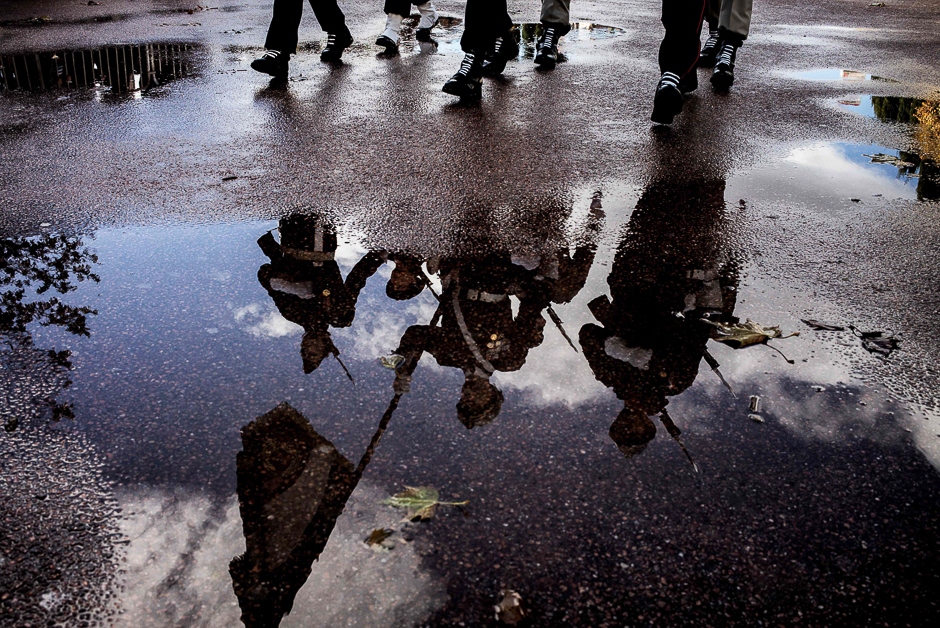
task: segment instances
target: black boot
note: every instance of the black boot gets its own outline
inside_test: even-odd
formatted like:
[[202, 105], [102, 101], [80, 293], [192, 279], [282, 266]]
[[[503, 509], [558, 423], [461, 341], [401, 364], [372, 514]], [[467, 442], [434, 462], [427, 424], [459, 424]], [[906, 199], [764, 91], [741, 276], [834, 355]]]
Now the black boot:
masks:
[[515, 39], [514, 31], [510, 30], [495, 39], [494, 47], [492, 51], [488, 54], [482, 64], [482, 70], [484, 75], [496, 75], [500, 74], [504, 71], [508, 61], [517, 58], [519, 51], [519, 46]]
[[664, 72], [658, 85], [654, 98], [654, 105], [651, 117], [652, 121], [659, 124], [671, 124], [675, 116], [681, 112], [683, 104], [682, 95], [679, 88], [680, 78], [677, 74], [670, 72]]
[[722, 44], [718, 30], [713, 30], [709, 29], [709, 35], [701, 49], [697, 63], [698, 67], [714, 67]]
[[259, 72], [265, 73], [277, 78], [282, 78], [288, 76], [288, 63], [290, 55], [279, 51], [271, 50], [266, 50], [261, 57], [254, 60], [250, 65], [251, 68]]
[[698, 86], [697, 70], [693, 69], [680, 79], [678, 86], [681, 93], [684, 94], [692, 92], [696, 90]]
[[557, 27], [551, 26], [546, 26], [539, 37], [536, 46], [535, 64], [545, 69], [550, 69], [554, 68], [558, 61], [558, 50], [557, 46], [560, 35], [558, 33]]
[[444, 84], [442, 91], [449, 94], [463, 98], [479, 98], [482, 94], [482, 62], [477, 55], [471, 53], [467, 53], [458, 72], [454, 75]]
[[354, 41], [348, 29], [342, 33], [328, 33], [327, 44], [321, 52], [320, 59], [325, 62], [336, 62], [340, 60], [344, 50], [350, 46]]
[[733, 85], [734, 79], [734, 71], [737, 47], [731, 43], [726, 42], [722, 46], [720, 50], [711, 80], [711, 82], [716, 91], [726, 91]]

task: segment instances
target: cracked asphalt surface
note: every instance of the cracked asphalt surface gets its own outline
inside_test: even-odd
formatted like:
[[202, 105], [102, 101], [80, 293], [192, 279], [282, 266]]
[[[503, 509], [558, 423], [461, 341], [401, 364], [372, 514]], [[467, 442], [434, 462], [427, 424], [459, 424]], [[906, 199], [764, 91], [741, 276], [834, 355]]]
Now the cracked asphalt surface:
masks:
[[[100, 3], [48, 1], [6, 3], [0, 22], [0, 59], [155, 45], [177, 63], [155, 87], [123, 95], [108, 87], [0, 90], [0, 384], [0, 625], [251, 626], [492, 626], [501, 588], [519, 591], [531, 626], [930, 625], [937, 621], [940, 435], [938, 170], [911, 124], [883, 113], [890, 103], [940, 100], [940, 7], [933, 1], [828, 0], [810, 5], [759, 2], [729, 95], [714, 94], [705, 79], [669, 129], [648, 123], [661, 29], [657, 6], [634, 1], [574, 3], [573, 20], [618, 28], [561, 41], [568, 60], [549, 73], [520, 58], [498, 79], [486, 79], [479, 104], [459, 103], [439, 90], [460, 63], [458, 19], [435, 29], [435, 52], [407, 44], [401, 57], [381, 59], [372, 43], [385, 19], [374, 3], [352, 2], [343, 7], [356, 42], [338, 66], [319, 63], [321, 32], [307, 9], [288, 83], [273, 84], [247, 67], [260, 50], [271, 6], [259, 1], [203, 7], [178, 1], [104, 0]], [[387, 297], [393, 269], [417, 259], [440, 295], [449, 276], [470, 282], [530, 272], [569, 248], [591, 258], [573, 296], [551, 300], [576, 348], [573, 352], [546, 313], [518, 369], [496, 367], [503, 407], [494, 422], [467, 430], [455, 409], [464, 377], [439, 351], [423, 358], [361, 477], [349, 473], [367, 447], [392, 394], [393, 374], [377, 365], [412, 325], [429, 323], [438, 305], [429, 289], [401, 302]], [[709, 343], [735, 399], [697, 353], [668, 348], [668, 408], [696, 465], [696, 473], [665, 429], [633, 456], [612, 424], [630, 395], [591, 353], [601, 294], [648, 326], [650, 339], [679, 324], [652, 311], [679, 282], [720, 282], [723, 314], [779, 326], [793, 337], [745, 349]], [[311, 324], [283, 301], [287, 272], [255, 241], [280, 226], [277, 246], [290, 251], [288, 214], [313, 216], [337, 231], [337, 266], [345, 277], [372, 250], [379, 266], [358, 294], [352, 326], [331, 323], [332, 338], [357, 383], [351, 385], [334, 359], [305, 374]], [[465, 509], [443, 509], [429, 522], [407, 523], [381, 501], [406, 486], [434, 486]], [[852, 331], [812, 331], [801, 318], [891, 334], [901, 346], [887, 358], [866, 352]], [[300, 427], [245, 429], [285, 401], [301, 414]], [[280, 481], [282, 501], [253, 506], [251, 483]], [[372, 550], [361, 542], [379, 526], [394, 529], [392, 551]], [[537, 22], [538, 5], [512, 1], [511, 16], [519, 23]], [[333, 465], [327, 477], [313, 462], [297, 477], [287, 459], [321, 460]], [[509, 289], [518, 321], [534, 291]], [[911, 167], [872, 163], [873, 153], [917, 160]], [[716, 296], [682, 292], [686, 314]], [[462, 17], [463, 3], [441, 2], [441, 14]], [[748, 419], [750, 396], [760, 396], [759, 423]], [[251, 433], [267, 444], [250, 465]], [[299, 477], [328, 487], [312, 497]]]

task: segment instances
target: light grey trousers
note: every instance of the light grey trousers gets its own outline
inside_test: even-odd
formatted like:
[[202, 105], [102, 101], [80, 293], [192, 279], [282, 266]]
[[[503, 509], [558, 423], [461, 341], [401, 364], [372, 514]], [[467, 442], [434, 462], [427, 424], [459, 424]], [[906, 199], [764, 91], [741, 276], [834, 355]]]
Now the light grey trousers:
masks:
[[543, 0], [540, 18], [542, 24], [568, 25], [570, 22], [570, 0]]
[[[738, 38], [742, 41], [747, 38], [751, 20], [753, 0], [708, 0], [706, 4], [706, 16], [710, 30], [718, 30]], [[545, 0], [546, 4], [551, 0]]]

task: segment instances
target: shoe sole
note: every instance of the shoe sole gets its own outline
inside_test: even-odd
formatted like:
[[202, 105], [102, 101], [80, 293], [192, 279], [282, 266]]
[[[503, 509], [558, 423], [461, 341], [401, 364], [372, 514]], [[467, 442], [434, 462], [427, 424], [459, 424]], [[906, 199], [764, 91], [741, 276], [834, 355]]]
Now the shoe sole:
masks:
[[654, 107], [650, 118], [652, 122], [659, 124], [671, 124], [674, 120], [675, 116], [681, 112], [682, 108], [682, 102], [681, 93], [671, 93], [665, 90], [659, 90], [654, 97]]
[[728, 91], [734, 82], [734, 78], [733, 74], [723, 72], [712, 74], [710, 81], [716, 91]]
[[275, 78], [286, 78], [288, 75], [288, 71], [286, 67], [283, 71], [273, 72], [257, 68], [253, 63], [249, 66], [257, 72], [271, 76]]
[[384, 48], [384, 52], [379, 54], [385, 54], [390, 56], [399, 53], [399, 45], [392, 41], [390, 38], [380, 37], [376, 40], [375, 45]]
[[557, 64], [557, 59], [553, 60], [549, 58], [541, 58], [538, 56], [534, 59], [535, 64], [542, 68], [547, 69], [553, 69]]
[[462, 98], [472, 98], [477, 99], [482, 96], [482, 90], [476, 90], [471, 93], [462, 93], [458, 88], [458, 86], [454, 86], [452, 87], [446, 84], [442, 88], [442, 92], [455, 96]]

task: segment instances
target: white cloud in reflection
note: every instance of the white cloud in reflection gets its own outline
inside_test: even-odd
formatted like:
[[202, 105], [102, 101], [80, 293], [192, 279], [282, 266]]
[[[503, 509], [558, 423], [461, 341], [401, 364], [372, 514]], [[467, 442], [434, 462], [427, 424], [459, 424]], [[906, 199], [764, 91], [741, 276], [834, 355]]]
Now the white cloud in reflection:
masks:
[[[119, 494], [126, 517], [121, 530], [131, 542], [127, 545], [121, 612], [114, 625], [123, 628], [186, 626], [196, 628], [230, 628], [241, 626], [239, 609], [228, 570], [229, 561], [245, 549], [237, 500], [234, 496], [222, 505], [212, 503], [206, 496], [183, 492], [171, 493], [156, 489]], [[354, 493], [309, 578], [297, 594], [291, 613], [283, 618], [280, 627], [331, 628], [338, 626], [409, 626], [417, 624], [447, 600], [443, 585], [422, 569], [414, 544], [402, 542], [399, 534], [392, 537], [397, 546], [388, 553], [375, 553], [362, 542], [375, 527], [401, 528], [400, 514], [380, 503], [388, 495], [363, 481]]]
[[302, 327], [285, 319], [272, 304], [251, 303], [232, 311], [236, 322], [242, 323], [242, 329], [256, 337], [263, 338], [278, 338], [290, 335], [297, 335], [303, 332]]
[[[357, 315], [352, 327], [332, 330], [341, 351], [359, 359], [370, 360], [387, 355], [397, 347], [407, 327], [417, 324], [428, 324], [437, 309], [438, 302], [426, 291], [418, 297], [406, 302], [400, 308], [392, 309], [383, 294], [379, 303], [371, 299], [357, 306]], [[340, 347], [340, 338], [345, 339]]]
[[[897, 169], [887, 165], [863, 165], [860, 161], [867, 161], [863, 154], [873, 154], [882, 150], [876, 147], [830, 144], [795, 149], [784, 162], [797, 166], [798, 186], [803, 190], [816, 192], [826, 196], [863, 198], [878, 194], [895, 198], [916, 199], [916, 187], [906, 184], [898, 178]], [[788, 174], [788, 169], [777, 166], [768, 172], [769, 176], [777, 179]], [[854, 161], [848, 157], [847, 151], [853, 151]]]

